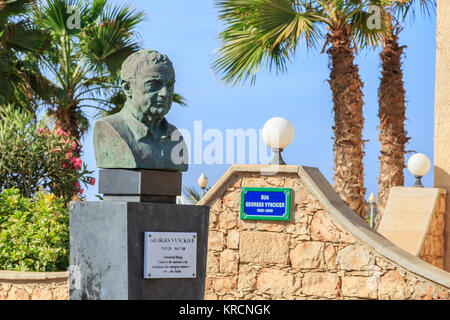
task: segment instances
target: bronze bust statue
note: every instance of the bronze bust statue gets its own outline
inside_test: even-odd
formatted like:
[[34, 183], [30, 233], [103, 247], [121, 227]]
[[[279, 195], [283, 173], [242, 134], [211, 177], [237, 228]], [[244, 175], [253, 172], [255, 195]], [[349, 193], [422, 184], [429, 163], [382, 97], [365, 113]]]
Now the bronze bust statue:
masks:
[[168, 57], [152, 50], [142, 50], [129, 56], [124, 62], [121, 69], [122, 88], [127, 99], [123, 109], [118, 113], [101, 119], [96, 122], [94, 128], [94, 146], [96, 161], [99, 168], [147, 169], [175, 171], [188, 171], [188, 157], [186, 145], [181, 134], [176, 127], [169, 123], [165, 118], [171, 107], [175, 80], [175, 73], [171, 62]]

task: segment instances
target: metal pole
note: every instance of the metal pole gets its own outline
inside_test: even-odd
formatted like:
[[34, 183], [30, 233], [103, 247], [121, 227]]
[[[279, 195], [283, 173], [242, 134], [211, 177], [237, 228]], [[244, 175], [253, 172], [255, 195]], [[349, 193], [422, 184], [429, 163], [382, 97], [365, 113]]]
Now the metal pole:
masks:
[[374, 205], [375, 204], [371, 203], [370, 214], [370, 227], [373, 228], [373, 217]]

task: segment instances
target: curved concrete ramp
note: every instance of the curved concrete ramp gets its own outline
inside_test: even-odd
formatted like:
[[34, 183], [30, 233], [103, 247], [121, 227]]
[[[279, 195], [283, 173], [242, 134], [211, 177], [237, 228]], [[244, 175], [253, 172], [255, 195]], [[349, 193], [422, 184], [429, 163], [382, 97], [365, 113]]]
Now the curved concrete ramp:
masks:
[[[210, 206], [210, 227], [208, 243], [206, 299], [358, 299], [450, 299], [450, 274], [427, 263], [397, 246], [374, 230], [344, 203], [317, 168], [294, 166], [232, 165], [199, 202]], [[291, 222], [244, 221], [239, 219], [240, 187], [278, 187], [291, 188], [295, 197]]]

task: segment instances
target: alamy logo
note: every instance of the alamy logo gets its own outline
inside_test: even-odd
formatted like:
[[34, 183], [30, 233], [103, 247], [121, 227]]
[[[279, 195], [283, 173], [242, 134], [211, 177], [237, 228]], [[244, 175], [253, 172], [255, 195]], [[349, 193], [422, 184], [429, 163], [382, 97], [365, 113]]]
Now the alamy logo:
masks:
[[78, 30], [81, 29], [81, 17], [80, 8], [76, 6], [68, 6], [67, 9], [67, 13], [70, 14], [70, 15], [67, 20], [67, 28], [71, 30], [78, 29]]
[[381, 8], [375, 5], [370, 5], [368, 8], [368, 12], [370, 15], [370, 16], [367, 21], [367, 26], [370, 30], [377, 29], [381, 29]]

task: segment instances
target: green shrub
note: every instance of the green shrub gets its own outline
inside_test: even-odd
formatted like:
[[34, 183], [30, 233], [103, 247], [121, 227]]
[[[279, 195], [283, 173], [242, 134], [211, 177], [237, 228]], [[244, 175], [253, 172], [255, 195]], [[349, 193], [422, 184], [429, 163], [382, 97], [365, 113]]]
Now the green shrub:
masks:
[[26, 197], [31, 198], [41, 189], [45, 189], [59, 197], [63, 197], [67, 204], [74, 196], [83, 194], [80, 182], [93, 185], [95, 180], [88, 176], [93, 171], [88, 171], [85, 164], [76, 156], [77, 142], [70, 138], [63, 130], [55, 128], [50, 129], [43, 123], [35, 125], [31, 116], [5, 106], [0, 112], [0, 190], [11, 188], [17, 188]]
[[42, 191], [36, 193], [35, 199], [24, 198], [18, 189], [6, 189], [0, 195], [0, 270], [33, 271], [58, 271], [67, 270], [69, 263], [70, 248], [69, 237], [69, 213], [62, 198], [58, 198], [52, 194]]

